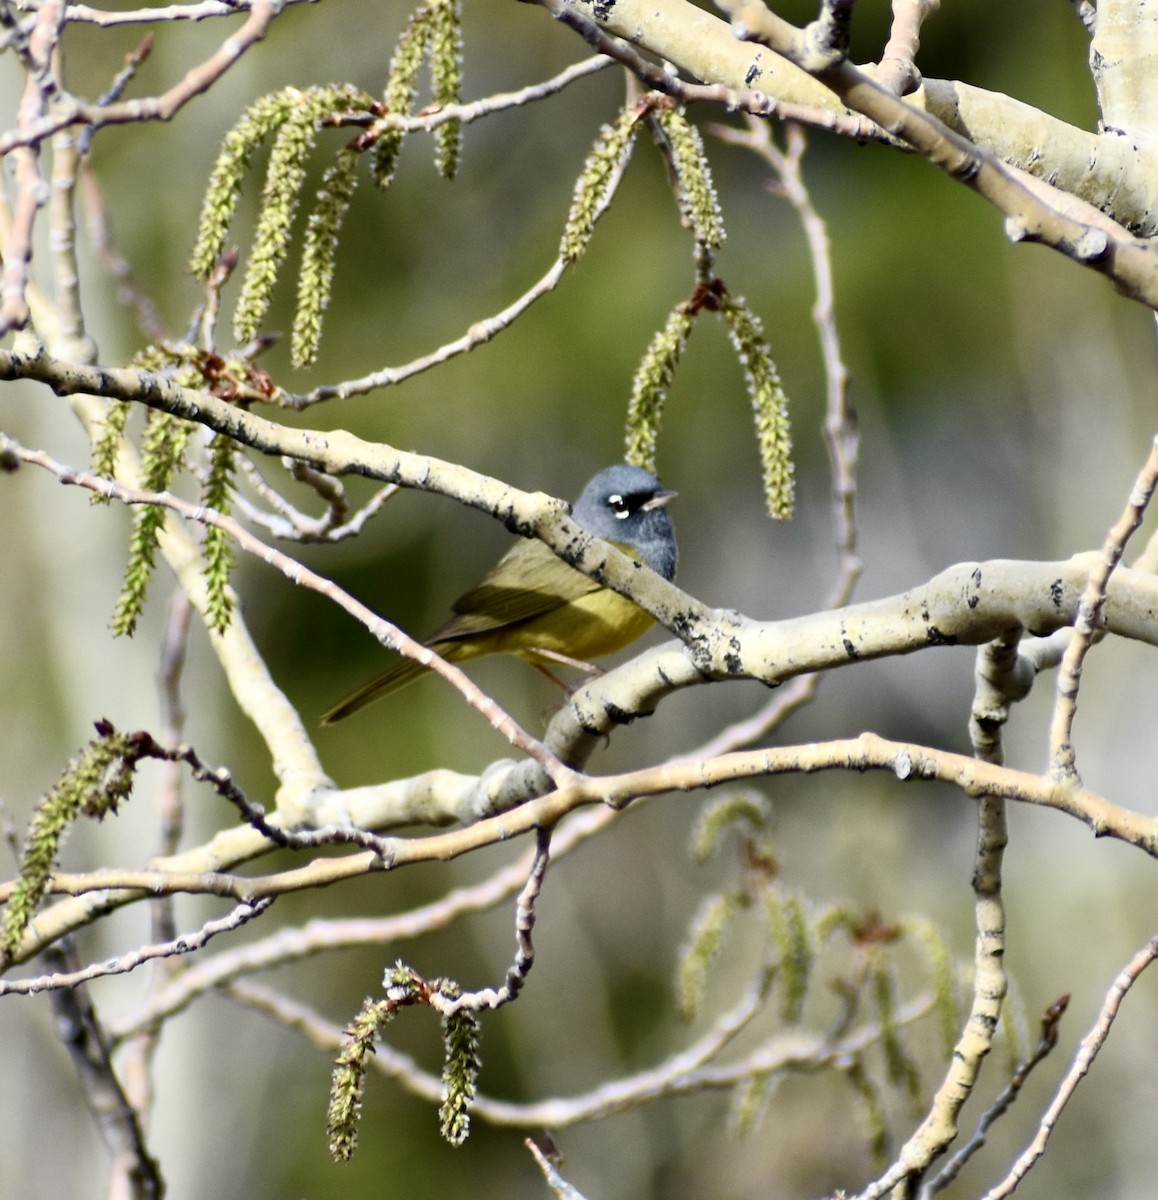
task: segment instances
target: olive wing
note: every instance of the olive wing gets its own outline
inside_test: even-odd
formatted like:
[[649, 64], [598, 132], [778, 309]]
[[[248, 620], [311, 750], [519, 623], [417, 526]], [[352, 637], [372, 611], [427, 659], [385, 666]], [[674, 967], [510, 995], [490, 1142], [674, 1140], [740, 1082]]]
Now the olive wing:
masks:
[[597, 590], [601, 586], [562, 561], [541, 541], [525, 540], [509, 550], [475, 588], [462, 595], [451, 607], [455, 617], [429, 638], [430, 642], [455, 640], [514, 626], [555, 610]]

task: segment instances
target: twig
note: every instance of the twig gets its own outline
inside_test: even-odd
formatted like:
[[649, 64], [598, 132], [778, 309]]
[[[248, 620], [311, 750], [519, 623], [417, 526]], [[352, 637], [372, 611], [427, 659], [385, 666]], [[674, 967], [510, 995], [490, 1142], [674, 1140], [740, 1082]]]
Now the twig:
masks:
[[503, 310], [472, 324], [465, 334], [402, 366], [381, 369], [361, 378], [331, 385], [325, 385], [305, 394], [283, 393], [279, 397], [288, 407], [302, 409], [327, 400], [363, 395], [377, 389], [395, 385], [483, 345], [507, 328], [538, 300], [556, 288], [566, 270], [566, 264], [560, 256], [536, 283]]
[[[1002, 859], [1008, 839], [1004, 798], [984, 793], [979, 798], [978, 851], [973, 883], [976, 897], [976, 942], [973, 1001], [969, 1022], [954, 1051], [949, 1073], [920, 1129], [910, 1139], [888, 1172], [862, 1193], [866, 1197], [881, 1196], [909, 1179], [920, 1178], [956, 1135], [959, 1112], [974, 1090], [982, 1060], [990, 1050], [1008, 988], [1005, 966], [1005, 918], [1001, 887]], [[1019, 653], [1021, 634], [1015, 630], [978, 649], [969, 732], [975, 760], [1000, 767], [1003, 763], [1002, 735], [1012, 704], [1027, 697], [1039, 668], [1030, 656]], [[1030, 1071], [1048, 1053], [1056, 1039], [1056, 1025], [1065, 1007], [1064, 1002], [1048, 1011], [1037, 1053], [1016, 1074], [1007, 1089], [983, 1117], [974, 1136], [932, 1180], [927, 1180], [921, 1194], [924, 1199], [947, 1186], [984, 1141], [989, 1126], [1009, 1107]]]
[[[390, 862], [395, 843], [372, 832], [346, 824], [332, 824], [306, 830], [285, 828], [267, 819], [264, 807], [251, 801], [233, 781], [230, 772], [224, 768], [210, 768], [191, 746], [184, 744], [173, 747], [164, 746], [144, 730], [126, 735], [138, 757], [152, 758], [171, 763], [184, 763], [189, 767], [194, 779], [211, 784], [220, 796], [236, 807], [247, 824], [276, 846], [286, 849], [309, 849], [338, 844], [352, 844], [371, 850], [386, 866]], [[98, 731], [105, 733], [104, 722], [97, 722]]]
[[218, 934], [235, 930], [266, 911], [273, 902], [272, 896], [239, 905], [225, 917], [207, 922], [195, 932], [183, 934], [168, 941], [144, 946], [84, 968], [57, 972], [28, 979], [0, 981], [0, 997], [8, 995], [28, 995], [63, 989], [72, 989], [89, 980], [128, 973], [149, 961], [193, 953], [200, 950]]
[[534, 1140], [528, 1137], [524, 1143], [542, 1172], [547, 1185], [559, 1200], [586, 1200], [582, 1193], [562, 1177], [558, 1171], [559, 1161], [557, 1154], [548, 1155], [541, 1150]]
[[66, 94], [61, 95], [50, 111], [31, 120], [20, 121], [14, 131], [0, 136], [0, 157], [19, 147], [32, 147], [69, 125], [83, 125], [98, 129], [105, 126], [155, 120], [168, 121], [190, 101], [207, 90], [220, 78], [255, 44], [264, 38], [271, 24], [290, 0], [252, 0], [249, 17], [239, 30], [226, 37], [216, 51], [201, 63], [187, 71], [178, 83], [159, 95], [106, 105], [81, 101]]
[[[128, 1100], [111, 1062], [111, 1054], [96, 1012], [84, 988], [70, 989], [66, 988], [50, 993], [58, 1033], [77, 1071], [84, 1097], [111, 1158], [113, 1183], [109, 1193], [129, 1197], [133, 1200], [161, 1200], [164, 1188], [158, 1165], [150, 1154], [138, 1115]], [[47, 959], [61, 971], [68, 971], [72, 965], [67, 951], [58, 947], [47, 950]]]
[[96, 360], [96, 346], [86, 335], [80, 296], [80, 272], [76, 252], [75, 198], [79, 160], [77, 140], [73, 130], [65, 129], [57, 133], [52, 141], [51, 199], [49, 203], [51, 262], [55, 286], [54, 295], [59, 322], [59, 335], [64, 345], [73, 347], [72, 354], [87, 361]]
[[397, 130], [405, 133], [430, 132], [449, 122], [468, 125], [494, 113], [523, 106], [552, 96], [578, 80], [614, 65], [614, 59], [605, 54], [598, 54], [566, 67], [555, 76], [536, 84], [528, 85], [515, 91], [494, 93], [474, 101], [431, 106], [416, 113], [394, 112], [381, 113], [368, 111], [347, 113], [327, 119], [322, 123], [345, 127], [373, 127], [374, 131]]
[[[205, 91], [231, 67], [251, 45], [263, 38], [274, 18], [282, 9], [286, 0], [253, 0], [252, 10], [243, 27], [225, 40], [215, 53], [185, 74], [181, 81], [160, 96], [115, 103], [84, 103], [64, 91], [55, 73], [56, 51], [66, 18], [64, 0], [45, 0], [39, 9], [33, 30], [26, 42], [25, 64], [27, 75], [14, 129], [0, 136], [0, 158], [12, 154], [16, 184], [16, 197], [0, 281], [0, 333], [23, 326], [28, 318], [27, 291], [36, 217], [52, 193], [44, 184], [38, 162], [40, 146], [47, 138], [64, 133], [71, 153], [75, 152], [73, 127], [87, 126], [90, 131], [107, 125], [156, 119], [168, 120], [193, 97]], [[64, 196], [60, 202], [71, 206], [71, 199]], [[76, 314], [65, 311], [65, 316], [73, 321]]]
[[[0, 335], [21, 326], [28, 320], [27, 292], [34, 230], [38, 212], [49, 201], [50, 191], [42, 177], [39, 161], [39, 148], [32, 142], [12, 146], [12, 173], [15, 183], [16, 195], [3, 247], [3, 266], [0, 272]], [[30, 36], [20, 47], [28, 71], [23, 93], [17, 109], [17, 126], [24, 129], [40, 122], [56, 86], [51, 74], [51, 65], [59, 36], [59, 21], [64, 8], [55, 0], [41, 6]], [[0, 158], [8, 152], [0, 148]]]
[[[186, 715], [181, 688], [193, 608], [186, 593], [178, 586], [170, 600], [157, 675], [157, 685], [162, 716], [162, 738], [173, 745], [181, 741]], [[158, 1021], [143, 1028], [125, 1047], [120, 1060], [130, 1101], [147, 1127], [155, 1101], [154, 1064], [163, 1028]], [[183, 827], [183, 774], [178, 763], [167, 761], [162, 764], [156, 802], [160, 824], [158, 853], [163, 856], [176, 853]], [[162, 897], [148, 907], [153, 942], [177, 942], [176, 906], [173, 897]], [[154, 997], [174, 978], [180, 974], [181, 956], [159, 958], [149, 976], [147, 996]]]
[[1019, 1064], [1010, 1081], [981, 1117], [973, 1135], [921, 1189], [918, 1200], [927, 1200], [947, 1187], [955, 1180], [968, 1161], [985, 1145], [989, 1130], [999, 1118], [1005, 1114], [1016, 1100], [1033, 1070], [1051, 1054], [1057, 1043], [1059, 1025], [1070, 1000], [1068, 993], [1050, 1006], [1041, 1020], [1042, 1031], [1037, 1044], [1029, 1058]]
[[1020, 631], [1015, 630], [978, 649], [975, 671], [975, 691], [970, 716], [969, 734], [974, 754], [979, 760], [999, 765], [1003, 763], [1002, 732], [1008, 720], [1012, 704], [1026, 698], [1040, 668], [1019, 652], [1022, 640]]
[[[801, 170], [806, 141], [802, 127], [794, 123], [787, 124], [787, 148], [783, 151], [775, 144], [770, 123], [749, 116], [746, 130], [715, 124], [710, 127], [713, 134], [726, 143], [742, 146], [760, 155], [778, 175], [776, 181], [768, 183], [769, 190], [787, 199], [797, 212], [807, 242], [816, 290], [812, 314], [823, 355], [826, 384], [826, 411], [823, 432], [833, 479], [833, 516], [839, 571], [824, 607], [837, 608], [849, 602], [863, 567], [857, 551], [858, 537], [856, 515], [857, 467], [859, 439], [856, 414], [848, 395], [849, 373], [843, 359], [835, 316], [835, 290], [827, 226], [813, 205]], [[799, 677], [750, 717], [731, 726], [685, 758], [710, 756], [754, 744], [782, 725], [796, 711], [812, 702], [822, 678], [820, 673]]]
[[[557, 287], [568, 266], [560, 255], [540, 279], [501, 311], [472, 323], [465, 334], [406, 364], [381, 369], [361, 378], [323, 386], [302, 394], [283, 392], [278, 396], [281, 402], [294, 409], [304, 409], [326, 400], [351, 397], [398, 384], [485, 344], [506, 329], [537, 301]], [[452, 120], [465, 124], [498, 111], [521, 106], [557, 93], [575, 81], [605, 68], [612, 62], [607, 56], [600, 54], [574, 64], [547, 81], [513, 92], [496, 94], [466, 105], [448, 105], [428, 113], [415, 116], [390, 115], [374, 121], [386, 127], [403, 129], [408, 132], [431, 129]], [[599, 214], [609, 206], [626, 167], [624, 160], [610, 181]]]
[[[161, 742], [178, 745], [182, 738], [186, 716], [186, 711], [180, 685], [185, 664], [192, 613], [191, 603], [183, 590], [176, 589], [170, 600], [157, 677], [157, 684], [162, 714]], [[176, 763], [168, 762], [163, 772], [158, 804], [161, 821], [159, 855], [165, 856], [176, 852], [182, 833], [184, 812], [181, 787], [182, 775]]]
[[327, 504], [326, 511], [318, 518], [311, 517], [292, 504], [266, 480], [257, 466], [244, 455], [239, 460], [243, 473], [256, 493], [272, 511], [263, 511], [243, 496], [235, 496], [236, 506], [250, 522], [260, 525], [274, 536], [286, 540], [304, 543], [335, 543], [356, 536], [401, 489], [395, 484], [387, 484], [374, 493], [371, 498], [351, 515], [349, 501], [341, 481], [326, 473], [313, 471], [297, 460], [285, 460], [293, 477], [308, 483]]
[[711, 738], [686, 754], [677, 755], [672, 761], [690, 761], [711, 758], [756, 744], [785, 723], [793, 714], [813, 701], [823, 675], [818, 672], [798, 677], [779, 689], [763, 706], [750, 716], [728, 726]]
[[849, 372], [843, 357], [835, 315], [835, 285], [827, 225], [814, 206], [803, 175], [802, 164], [807, 143], [803, 129], [795, 123], [788, 124], [784, 151], [775, 144], [770, 123], [749, 117], [745, 131], [722, 125], [711, 125], [712, 133], [726, 143], [742, 146], [761, 156], [776, 173], [777, 181], [768, 185], [770, 191], [787, 199], [796, 211], [806, 238], [816, 291], [812, 314], [822, 352], [826, 384], [826, 409], [823, 432], [833, 478], [834, 527], [840, 572], [824, 607], [835, 608], [848, 603], [864, 565], [859, 558], [856, 507], [859, 440], [857, 415], [848, 394]]
[[1138, 475], [1124, 511], [1105, 539], [1098, 561], [1091, 571], [1074, 620], [1074, 634], [1066, 650], [1058, 676], [1055, 700], [1050, 728], [1050, 770], [1059, 779], [1078, 778], [1075, 751], [1071, 739], [1084, 660], [1101, 625], [1110, 577], [1119, 564], [1129, 538], [1140, 525], [1158, 482], [1158, 435], [1153, 440], [1147, 461]]
[[1126, 995], [1140, 976], [1158, 956], [1158, 937], [1155, 937], [1134, 956], [1118, 975], [1108, 991], [1097, 1021], [1083, 1040], [1074, 1062], [1043, 1117], [1035, 1139], [1020, 1157], [1004, 1180], [986, 1194], [983, 1200], [1002, 1200], [1011, 1194], [1025, 1176], [1041, 1158], [1058, 1119], [1108, 1038], [1111, 1027]]
[[135, 282], [130, 265], [115, 245], [107, 217], [103, 194], [87, 155], [81, 158], [78, 168], [78, 184], [86, 217], [87, 232], [95, 250], [115, 283], [117, 299], [133, 310], [140, 328], [150, 342], [164, 341], [166, 334], [164, 323], [153, 301]]
[[[153, 45], [153, 34], [147, 34], [133, 51], [127, 55], [121, 69], [114, 77], [108, 88], [99, 97], [97, 103], [103, 107], [119, 100], [125, 89], [135, 76], [142, 64], [151, 53]], [[92, 126], [86, 126], [80, 132], [77, 138], [78, 153], [82, 157], [86, 156], [91, 146], [94, 130]]]
[[474, 1012], [497, 1009], [517, 999], [533, 967], [535, 955], [532, 933], [535, 922], [535, 906], [541, 891], [543, 881], [550, 857], [551, 834], [549, 828], [541, 827], [537, 831], [536, 849], [528, 877], [519, 895], [516, 911], [516, 935], [517, 949], [514, 962], [508, 970], [503, 985], [497, 990], [488, 988], [462, 994], [452, 999], [434, 993], [433, 1005], [444, 1018], [465, 1010]]
[[[185, 5], [177, 4], [135, 10], [115, 11], [94, 8], [84, 4], [69, 4], [65, 15], [69, 22], [85, 23], [103, 27], [113, 27], [126, 24], [167, 23], [182, 21], [198, 22], [208, 18], [234, 16], [251, 10], [254, 6], [254, 0], [200, 0], [200, 2]], [[283, 0], [286, 7], [302, 3], [316, 3], [316, 0]]]
[[1005, 913], [1002, 892], [1002, 864], [1008, 837], [1004, 797], [982, 793], [978, 805], [978, 837], [973, 882], [975, 898], [975, 940], [973, 993], [969, 1017], [954, 1047], [949, 1067], [923, 1121], [908, 1139], [889, 1170], [861, 1193], [859, 1200], [874, 1200], [904, 1186], [908, 1180], [919, 1179], [957, 1136], [959, 1113], [974, 1091], [984, 1059], [991, 1049], [1008, 984], [1004, 967], [1005, 941]]
[[[501, 1101], [479, 1093], [472, 1103], [472, 1115], [501, 1128], [563, 1128], [601, 1119], [665, 1097], [732, 1088], [754, 1076], [807, 1072], [839, 1065], [880, 1041], [880, 1025], [872, 1021], [836, 1038], [821, 1035], [772, 1038], [735, 1061], [716, 1063], [717, 1056], [762, 1013], [769, 981], [766, 975], [752, 985], [697, 1041], [654, 1066], [575, 1095], [521, 1103]], [[343, 1031], [300, 1002], [251, 983], [233, 983], [222, 989], [224, 993], [297, 1031], [323, 1052], [332, 1053], [342, 1044]], [[441, 1098], [441, 1079], [423, 1069], [413, 1058], [381, 1042], [369, 1065], [417, 1097], [438, 1103]], [[908, 1024], [927, 1015], [935, 1001], [927, 993], [899, 1009], [895, 1016], [896, 1025]]]
[[406, 132], [429, 131], [448, 121], [469, 124], [493, 113], [523, 106], [553, 96], [577, 81], [614, 65], [614, 61], [610, 56], [600, 53], [570, 65], [549, 79], [509, 92], [500, 92], [466, 103], [446, 105], [414, 114], [389, 114], [381, 120], [388, 128], [397, 128]]
[[[157, 993], [149, 996], [139, 1008], [110, 1025], [110, 1035], [121, 1040], [186, 1009], [198, 996], [248, 974], [352, 946], [388, 946], [446, 928], [465, 915], [490, 910], [518, 892], [526, 883], [535, 857], [532, 850], [477, 884], [454, 889], [437, 900], [402, 913], [380, 918], [315, 919], [298, 928], [283, 928], [265, 938], [220, 953], [191, 967]], [[553, 857], [566, 853], [608, 825], [610, 815], [606, 810], [585, 814], [562, 829], [554, 838]]]

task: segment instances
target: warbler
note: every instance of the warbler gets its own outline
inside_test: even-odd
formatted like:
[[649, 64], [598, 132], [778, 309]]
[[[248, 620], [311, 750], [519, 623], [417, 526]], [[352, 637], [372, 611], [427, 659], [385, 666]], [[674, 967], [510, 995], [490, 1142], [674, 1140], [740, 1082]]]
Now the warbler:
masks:
[[[499, 653], [515, 654], [544, 670], [548, 661], [589, 668], [589, 660], [615, 653], [645, 633], [654, 619], [631, 601], [587, 577], [558, 558], [550, 548], [536, 539], [524, 539], [507, 551], [481, 581], [452, 604], [452, 617], [424, 643], [439, 655], [454, 663]], [[675, 535], [666, 506], [677, 493], [664, 489], [652, 473], [631, 464], [616, 464], [592, 477], [573, 506], [572, 517], [583, 530], [607, 541], [670, 581], [678, 563]], [[322, 724], [333, 724], [416, 679], [426, 668], [409, 657], [364, 684], [324, 714]]]

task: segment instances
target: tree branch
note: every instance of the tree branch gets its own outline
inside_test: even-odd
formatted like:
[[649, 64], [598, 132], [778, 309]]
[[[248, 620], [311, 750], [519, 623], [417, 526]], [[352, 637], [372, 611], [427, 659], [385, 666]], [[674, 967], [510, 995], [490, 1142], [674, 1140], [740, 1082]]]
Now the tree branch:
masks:
[[760, 0], [721, 0], [722, 5], [733, 17], [733, 27], [742, 37], [762, 43], [811, 73], [833, 91], [842, 104], [870, 118], [952, 178], [975, 191], [1006, 216], [1006, 234], [1013, 241], [1038, 242], [1052, 247], [1078, 263], [1106, 275], [1126, 294], [1158, 309], [1158, 254], [1151, 245], [1120, 230], [1107, 229], [1103, 221], [1081, 220], [1065, 212], [1028, 185], [1023, 176], [1000, 161], [990, 150], [959, 135], [931, 114], [924, 112], [886, 90], [840, 55], [818, 55], [809, 43], [806, 30], [800, 30], [769, 11]]
[[[1158, 153], [1147, 139], [1130, 138], [1113, 129], [1097, 134], [1078, 129], [1012, 97], [953, 80], [924, 79], [922, 87], [907, 97], [908, 107], [928, 113], [957, 134], [987, 149], [1016, 170], [1024, 186], [1032, 189], [1042, 203], [1115, 237], [1123, 226], [1146, 238], [1158, 231], [1158, 211], [1150, 182], [1158, 171]], [[739, 42], [726, 22], [684, 0], [617, 0], [613, 6], [590, 0], [564, 0], [567, 7], [607, 32], [675, 66], [688, 76], [731, 89], [759, 89], [774, 107], [774, 114], [859, 139], [887, 140], [889, 130], [877, 128], [871, 114], [850, 112], [845, 98], [834, 95], [792, 64]], [[847, 124], [861, 120], [861, 134], [847, 133]]]

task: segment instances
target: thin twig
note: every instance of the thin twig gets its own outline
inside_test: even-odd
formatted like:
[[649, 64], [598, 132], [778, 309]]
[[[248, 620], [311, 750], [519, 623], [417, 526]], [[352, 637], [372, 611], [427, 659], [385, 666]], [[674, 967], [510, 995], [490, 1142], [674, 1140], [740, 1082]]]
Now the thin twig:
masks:
[[[186, 715], [181, 686], [193, 610], [187, 594], [178, 586], [170, 599], [156, 680], [162, 717], [162, 738], [172, 745], [181, 742]], [[154, 1062], [160, 1045], [162, 1026], [157, 1021], [140, 1030], [124, 1048], [120, 1059], [128, 1097], [147, 1128], [155, 1100]], [[164, 761], [161, 768], [156, 804], [159, 820], [159, 856], [176, 854], [184, 823], [183, 773], [178, 762]], [[178, 942], [175, 898], [162, 896], [149, 906], [152, 942]], [[181, 973], [181, 955], [158, 958], [149, 976], [147, 996], [154, 997]]]
[[1062, 1113], [1108, 1038], [1111, 1027], [1127, 994], [1139, 977], [1158, 957], [1158, 936], [1136, 953], [1115, 979], [1108, 992], [1096, 1023], [1083, 1040], [1071, 1068], [1042, 1119], [1035, 1139], [1020, 1157], [1004, 1180], [986, 1194], [983, 1200], [1003, 1200], [1012, 1193], [1045, 1152], [1048, 1141]]
[[[651, 1067], [619, 1079], [608, 1081], [585, 1093], [522, 1103], [503, 1101], [480, 1094], [472, 1101], [471, 1115], [499, 1127], [528, 1128], [562, 1128], [601, 1119], [664, 1098], [711, 1090], [728, 1090], [757, 1075], [808, 1073], [842, 1064], [880, 1041], [880, 1024], [870, 1021], [840, 1036], [792, 1034], [783, 1038], [772, 1038], [736, 1060], [722, 1063], [715, 1060], [764, 1010], [769, 982], [766, 972], [697, 1041]], [[304, 1004], [256, 984], [238, 982], [222, 989], [224, 993], [303, 1035], [320, 1050], [331, 1054], [343, 1044], [343, 1031]], [[438, 1103], [443, 1086], [439, 1077], [424, 1070], [413, 1058], [381, 1042], [369, 1064], [414, 1096]], [[907, 1025], [928, 1015], [935, 1002], [932, 994], [923, 994], [897, 1010], [895, 1025]]]
[[79, 156], [74, 130], [66, 129], [57, 133], [52, 140], [52, 195], [49, 206], [51, 235], [50, 240], [52, 271], [55, 284], [54, 297], [60, 326], [59, 335], [63, 344], [73, 347], [72, 355], [93, 362], [96, 356], [96, 346], [86, 336], [80, 294], [80, 272], [76, 251], [76, 225], [75, 202]]
[[85, 214], [88, 236], [96, 252], [115, 283], [117, 299], [133, 311], [140, 329], [150, 342], [164, 341], [166, 334], [164, 323], [154, 302], [137, 284], [133, 277], [132, 268], [114, 242], [99, 181], [88, 157], [83, 156], [78, 167], [78, 184]]
[[967, 1163], [986, 1143], [988, 1131], [1013, 1105], [1033, 1070], [1048, 1057], [1057, 1046], [1059, 1025], [1070, 1000], [1068, 993], [1050, 1006], [1042, 1019], [1042, 1031], [1037, 1044], [1030, 1056], [1016, 1068], [1010, 1081], [980, 1118], [974, 1133], [937, 1173], [925, 1182], [920, 1191], [919, 1200], [931, 1200], [932, 1196], [942, 1191], [954, 1181]]
[[[954, 1047], [948, 1070], [930, 1105], [928, 1114], [904, 1145], [890, 1170], [861, 1193], [863, 1200], [870, 1200], [893, 1191], [904, 1181], [919, 1178], [957, 1136], [959, 1115], [978, 1082], [983, 1060], [991, 1050], [1008, 986], [1004, 964], [1006, 946], [1002, 870], [1008, 839], [1005, 797], [982, 793], [978, 798], [978, 834], [973, 880], [975, 919], [973, 992], [968, 1020]], [[1002, 760], [999, 739], [975, 740], [974, 751], [978, 761], [999, 767]], [[1012, 640], [1011, 652], [1016, 656], [1016, 639]], [[973, 730], [981, 728], [975, 720]]]
[[859, 558], [856, 507], [859, 440], [857, 415], [849, 396], [849, 372], [843, 358], [835, 312], [835, 283], [827, 224], [816, 209], [803, 176], [802, 163], [807, 144], [803, 128], [795, 123], [788, 124], [784, 151], [776, 145], [770, 123], [749, 117], [746, 130], [720, 125], [710, 126], [714, 135], [726, 143], [741, 146], [759, 155], [776, 173], [777, 179], [768, 185], [770, 191], [787, 199], [796, 211], [806, 238], [816, 291], [812, 314], [822, 353], [826, 384], [826, 409], [823, 433], [833, 479], [834, 527], [840, 572], [824, 607], [835, 608], [848, 603], [864, 565]]
[[497, 990], [488, 988], [462, 994], [450, 1000], [436, 993], [433, 999], [435, 1007], [444, 1018], [465, 1010], [474, 1012], [497, 1009], [517, 999], [534, 965], [535, 954], [532, 933], [535, 922], [535, 906], [540, 894], [545, 874], [550, 858], [551, 831], [541, 826], [537, 831], [536, 848], [530, 871], [518, 899], [516, 910], [516, 955], [501, 987]]
[[42, 992], [73, 988], [92, 979], [128, 973], [149, 961], [194, 953], [202, 949], [218, 934], [235, 930], [266, 911], [274, 901], [271, 897], [238, 905], [225, 917], [207, 922], [194, 932], [180, 935], [168, 941], [144, 946], [84, 968], [51, 973], [33, 978], [0, 982], [0, 997], [7, 995], [30, 995]]
[[[162, 715], [161, 742], [173, 745], [181, 743], [187, 714], [181, 689], [181, 679], [185, 665], [193, 608], [186, 593], [178, 588], [171, 596], [157, 675], [157, 683]], [[176, 763], [165, 763], [158, 799], [159, 814], [161, 819], [160, 842], [157, 853], [161, 856], [174, 855], [179, 845], [184, 822], [184, 809], [182, 795], [182, 773]]]
[[295, 478], [307, 482], [328, 505], [321, 517], [311, 517], [292, 504], [266, 480], [258, 467], [249, 458], [242, 456], [240, 462], [242, 472], [259, 497], [269, 506], [269, 511], [263, 510], [243, 496], [234, 496], [236, 507], [246, 518], [280, 539], [304, 543], [335, 543], [356, 536], [401, 489], [395, 484], [384, 485], [351, 515], [349, 501], [341, 481], [326, 473], [313, 471], [297, 460], [284, 460]]
[[0, 158], [12, 154], [16, 187], [16, 199], [0, 277], [0, 333], [23, 326], [28, 319], [27, 291], [36, 217], [52, 193], [44, 185], [38, 161], [41, 144], [49, 137], [85, 125], [90, 130], [112, 124], [169, 119], [191, 99], [208, 89], [256, 42], [263, 37], [287, 0], [253, 0], [252, 11], [240, 30], [227, 37], [215, 53], [199, 65], [189, 70], [178, 83], [160, 96], [113, 103], [85, 103], [65, 92], [56, 76], [57, 48], [66, 17], [64, 0], [47, 0], [40, 6], [32, 32], [27, 40], [25, 62], [27, 75], [14, 129], [0, 136]]
[[377, 389], [395, 385], [483, 345], [507, 328], [538, 300], [553, 290], [566, 272], [566, 264], [560, 256], [534, 285], [501, 311], [472, 324], [465, 334], [410, 362], [397, 367], [383, 368], [361, 378], [332, 385], [325, 385], [303, 394], [281, 393], [279, 399], [293, 409], [303, 409], [327, 400], [363, 395]]
[[[747, 130], [712, 124], [711, 132], [726, 143], [742, 146], [760, 155], [778, 175], [769, 190], [787, 199], [796, 211], [806, 237], [816, 290], [812, 314], [822, 351], [826, 383], [826, 412], [823, 431], [832, 476], [833, 519], [838, 558], [838, 576], [824, 605], [828, 608], [841, 607], [850, 600], [863, 568], [858, 552], [856, 505], [859, 438], [856, 413], [848, 394], [849, 372], [843, 360], [835, 314], [835, 288], [827, 226], [813, 204], [801, 170], [806, 141], [802, 127], [791, 122], [787, 127], [787, 148], [783, 151], [775, 144], [770, 123], [749, 116]], [[796, 679], [752, 716], [729, 727], [688, 757], [709, 756], [754, 744], [778, 728], [794, 713], [812, 701], [823, 677], [818, 673]]]
[[[265, 938], [218, 953], [189, 968], [157, 994], [149, 996], [139, 1008], [109, 1025], [111, 1035], [121, 1040], [186, 1009], [198, 996], [249, 974], [349, 947], [390, 946], [446, 928], [464, 916], [493, 909], [526, 886], [536, 853], [532, 850], [477, 884], [454, 889], [437, 900], [385, 918], [313, 919], [301, 927], [283, 928]], [[605, 810], [584, 814], [555, 835], [552, 853], [557, 858], [607, 826], [610, 814]]]
[[[161, 1200], [165, 1188], [158, 1165], [149, 1152], [139, 1115], [129, 1102], [112, 1063], [110, 1049], [95, 1008], [89, 999], [87, 989], [80, 987], [54, 990], [51, 997], [57, 1031], [76, 1069], [84, 1097], [110, 1156], [113, 1181], [109, 1194], [139, 1200]], [[57, 946], [46, 951], [47, 960], [61, 973], [70, 971], [73, 965], [71, 950]]]
[[218, 49], [201, 63], [187, 71], [179, 82], [161, 94], [107, 105], [83, 101], [61, 92], [51, 110], [37, 115], [35, 119], [18, 121], [16, 129], [0, 136], [0, 157], [19, 147], [33, 147], [60, 130], [72, 125], [85, 125], [93, 128], [155, 120], [168, 121], [190, 101], [210, 88], [255, 44], [264, 38], [271, 24], [290, 0], [252, 0], [249, 17], [241, 28], [224, 39]]
[[[99, 9], [83, 4], [71, 4], [67, 7], [66, 16], [69, 22], [85, 23], [107, 28], [126, 24], [167, 23], [182, 21], [198, 22], [208, 18], [234, 16], [251, 10], [254, 6], [254, 0], [202, 0], [187, 5], [175, 4], [153, 8], [119, 11]], [[318, 0], [283, 0], [286, 7], [303, 3], [316, 3]]]
[[559, 1159], [557, 1154], [550, 1155], [542, 1150], [529, 1136], [524, 1143], [542, 1172], [547, 1185], [559, 1200], [586, 1200], [583, 1194], [564, 1179], [559, 1172]]
[[1072, 733], [1084, 660], [1101, 625], [1110, 577], [1119, 564], [1128, 540], [1140, 525], [1158, 482], [1158, 435], [1152, 441], [1149, 457], [1138, 476], [1124, 510], [1104, 541], [1098, 561], [1092, 569], [1074, 621], [1074, 634], [1066, 650], [1057, 679], [1055, 700], [1050, 727], [1050, 770], [1059, 779], [1076, 779], [1078, 775]]

